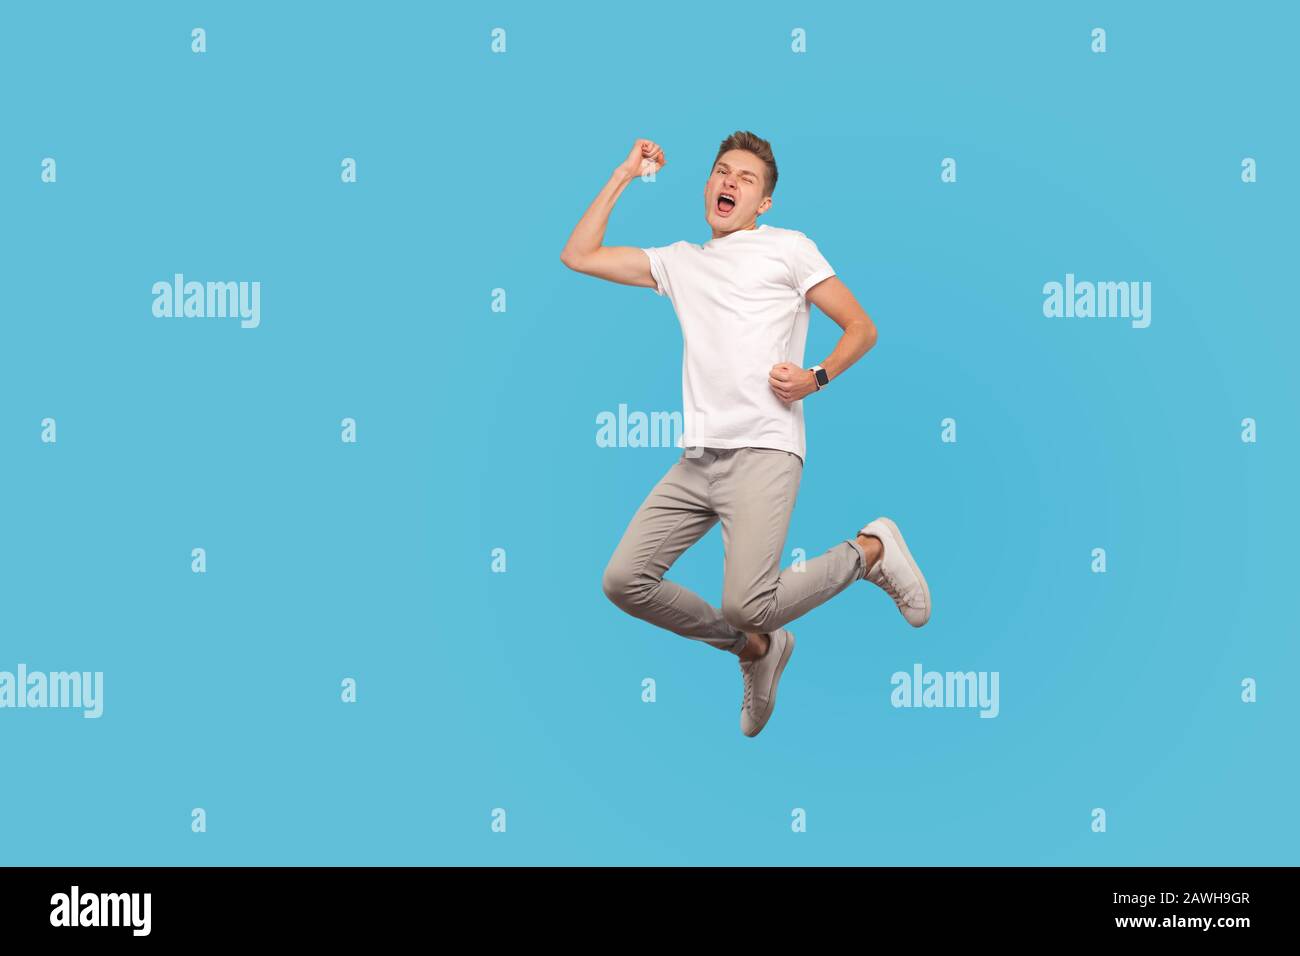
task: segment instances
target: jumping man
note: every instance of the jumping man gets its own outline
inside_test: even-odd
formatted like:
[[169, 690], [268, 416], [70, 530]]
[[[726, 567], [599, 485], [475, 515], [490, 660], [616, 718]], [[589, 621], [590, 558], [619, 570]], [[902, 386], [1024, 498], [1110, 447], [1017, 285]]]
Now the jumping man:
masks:
[[[757, 736], [772, 715], [779, 680], [796, 643], [785, 625], [861, 579], [883, 588], [912, 626], [924, 626], [932, 611], [928, 586], [895, 523], [881, 516], [797, 570], [779, 567], [805, 460], [804, 397], [821, 391], [876, 344], [875, 324], [805, 233], [756, 222], [770, 210], [778, 172], [770, 144], [751, 132], [736, 132], [722, 142], [704, 189], [705, 217], [713, 236], [701, 245], [684, 240], [663, 247], [603, 246], [604, 233], [614, 204], [632, 179], [664, 168], [667, 156], [655, 142], [640, 138], [577, 223], [560, 258], [572, 270], [622, 284], [650, 288], [671, 300], [683, 333], [683, 453], [638, 508], [603, 573], [603, 592], [621, 609], [660, 627], [738, 655], [744, 688], [739, 724], [745, 736]], [[720, 609], [663, 576], [677, 558], [721, 520], [725, 558], [723, 592]], [[843, 329], [837, 345], [819, 366], [802, 367], [811, 303]]]

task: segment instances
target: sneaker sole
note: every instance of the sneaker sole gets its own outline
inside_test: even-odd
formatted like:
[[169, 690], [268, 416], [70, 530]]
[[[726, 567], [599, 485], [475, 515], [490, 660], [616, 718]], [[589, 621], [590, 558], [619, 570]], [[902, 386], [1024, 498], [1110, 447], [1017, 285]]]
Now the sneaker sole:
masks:
[[918, 624], [913, 624], [914, 627], [924, 626], [928, 621], [932, 612], [932, 607], [930, 593], [927, 582], [912, 556], [896, 524], [891, 520], [883, 516], [878, 520], [889, 529], [909, 565], [921, 584], [925, 595], [926, 609], [926, 620]]
[[772, 682], [773, 689], [767, 716], [762, 724], [752, 733], [746, 733], [746, 737], [755, 737], [765, 728], [775, 710], [777, 698], [777, 691], [781, 677], [794, 648], [795, 640], [794, 633], [786, 631], [789, 638], [781, 658], [778, 663]]

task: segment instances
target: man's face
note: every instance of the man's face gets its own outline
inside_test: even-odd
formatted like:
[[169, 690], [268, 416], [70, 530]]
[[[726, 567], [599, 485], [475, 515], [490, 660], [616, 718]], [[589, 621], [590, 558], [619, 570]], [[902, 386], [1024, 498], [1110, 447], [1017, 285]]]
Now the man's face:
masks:
[[[771, 198], [763, 195], [766, 167], [758, 157], [744, 150], [731, 150], [719, 157], [706, 184], [705, 194], [706, 218], [716, 236], [754, 227], [757, 217], [771, 207]], [[734, 201], [734, 205], [723, 199], [724, 195]]]

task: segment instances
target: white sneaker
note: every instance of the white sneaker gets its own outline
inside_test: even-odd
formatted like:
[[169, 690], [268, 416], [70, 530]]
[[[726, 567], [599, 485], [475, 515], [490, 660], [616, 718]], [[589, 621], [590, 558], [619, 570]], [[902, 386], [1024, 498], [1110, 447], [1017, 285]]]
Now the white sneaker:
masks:
[[764, 657], [749, 661], [741, 660], [740, 665], [744, 682], [744, 694], [740, 716], [740, 727], [745, 736], [754, 737], [764, 728], [773, 711], [777, 695], [777, 685], [794, 648], [794, 635], [782, 628], [769, 634], [769, 648]]
[[907, 621], [915, 627], [921, 627], [930, 619], [931, 603], [928, 586], [894, 522], [884, 517], [879, 517], [861, 529], [858, 534], [876, 536], [883, 544], [882, 556], [865, 576], [865, 579], [879, 586], [890, 595]]

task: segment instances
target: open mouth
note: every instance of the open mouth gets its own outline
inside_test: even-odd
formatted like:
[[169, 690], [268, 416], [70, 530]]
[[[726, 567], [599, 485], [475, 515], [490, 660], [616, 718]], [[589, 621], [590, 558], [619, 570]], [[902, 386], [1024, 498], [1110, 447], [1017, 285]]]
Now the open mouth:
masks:
[[730, 215], [736, 205], [734, 197], [728, 193], [720, 193], [716, 201], [715, 206], [719, 216], [726, 217]]

